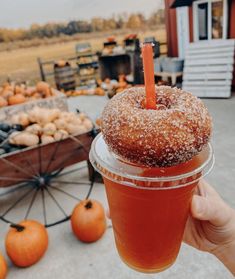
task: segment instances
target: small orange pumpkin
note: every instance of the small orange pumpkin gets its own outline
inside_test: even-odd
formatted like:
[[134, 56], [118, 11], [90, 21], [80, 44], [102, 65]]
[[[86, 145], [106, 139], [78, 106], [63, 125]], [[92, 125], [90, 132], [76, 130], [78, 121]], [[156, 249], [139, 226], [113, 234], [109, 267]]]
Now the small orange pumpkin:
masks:
[[32, 96], [33, 99], [41, 99], [42, 97], [40, 93], [35, 92]]
[[44, 92], [43, 97], [47, 98], [52, 96], [51, 91], [51, 89], [49, 88], [45, 89]]
[[95, 95], [102, 96], [106, 95], [105, 94], [105, 92], [101, 87], [97, 87], [95, 90]]
[[7, 274], [8, 268], [7, 269], [7, 264], [4, 258], [0, 252], [0, 279], [5, 279]]
[[104, 209], [102, 205], [98, 201], [92, 200], [84, 200], [79, 203], [74, 209], [71, 218], [71, 222], [72, 230], [79, 240], [89, 243], [90, 242], [94, 242], [101, 238], [104, 233], [106, 229], [106, 221]]
[[14, 86], [9, 84], [8, 82], [5, 82], [3, 85], [4, 90], [7, 90], [14, 91]]
[[36, 87], [36, 91], [39, 92], [43, 92], [47, 91], [50, 87], [48, 83], [41, 81], [37, 83]]
[[10, 96], [8, 100], [9, 105], [15, 105], [20, 104], [26, 102], [26, 100], [25, 96], [24, 96], [21, 94], [15, 94], [17, 95]]
[[21, 86], [16, 85], [14, 89], [14, 93], [16, 94], [20, 94], [24, 95], [25, 89]]
[[64, 60], [60, 60], [55, 63], [59, 66], [57, 67], [64, 67], [66, 65], [66, 61]]
[[1, 94], [1, 96], [5, 98], [7, 100], [9, 97], [14, 95], [13, 91], [7, 90], [3, 90]]
[[32, 265], [39, 261], [45, 253], [48, 247], [48, 234], [46, 229], [43, 225], [36, 221], [30, 220], [26, 220], [16, 224], [12, 224], [10, 229], [7, 234], [5, 241], [6, 252], [11, 260], [16, 266], [21, 267], [27, 267]]
[[4, 98], [0, 96], [0, 108], [3, 107], [7, 106], [8, 104], [8, 103], [5, 98]]

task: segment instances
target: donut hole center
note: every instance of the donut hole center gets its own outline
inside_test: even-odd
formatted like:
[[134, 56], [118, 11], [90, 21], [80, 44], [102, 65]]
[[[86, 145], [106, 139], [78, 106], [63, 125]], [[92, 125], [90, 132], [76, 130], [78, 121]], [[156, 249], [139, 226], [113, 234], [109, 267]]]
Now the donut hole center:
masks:
[[166, 110], [170, 108], [170, 107], [165, 106], [167, 105], [161, 104], [156, 104], [157, 111], [158, 110]]
[[[167, 110], [171, 108], [171, 107], [170, 103], [166, 102], [162, 102], [161, 98], [160, 100], [157, 101], [156, 108], [158, 110]], [[138, 107], [142, 109], [146, 109], [146, 101], [145, 99], [143, 100], [139, 103], [137, 103]]]

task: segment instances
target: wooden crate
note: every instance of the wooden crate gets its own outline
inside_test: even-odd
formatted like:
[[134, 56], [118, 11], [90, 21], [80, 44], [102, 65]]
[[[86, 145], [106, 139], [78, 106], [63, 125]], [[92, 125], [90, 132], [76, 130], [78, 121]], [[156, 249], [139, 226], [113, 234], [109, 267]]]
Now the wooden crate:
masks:
[[[72, 137], [59, 141], [48, 144], [42, 144], [38, 146], [34, 147], [26, 148], [22, 150], [7, 154], [0, 157], [0, 168], [1, 172], [0, 177], [0, 187], [7, 187], [27, 180], [40, 173], [50, 173], [61, 170], [66, 167], [85, 160], [88, 160], [89, 152], [93, 137], [91, 132], [86, 133]], [[92, 177], [92, 172], [90, 172], [90, 177]], [[12, 177], [12, 181], [10, 180]]]

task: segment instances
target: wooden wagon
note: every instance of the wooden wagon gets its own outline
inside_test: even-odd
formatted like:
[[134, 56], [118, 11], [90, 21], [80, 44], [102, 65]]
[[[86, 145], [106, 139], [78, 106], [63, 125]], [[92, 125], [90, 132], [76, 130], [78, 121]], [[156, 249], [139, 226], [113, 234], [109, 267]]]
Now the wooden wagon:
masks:
[[[32, 218], [31, 215], [32, 208], [38, 203], [37, 211], [41, 210], [40, 221], [44, 223], [46, 227], [56, 225], [69, 219], [73, 207], [79, 200], [88, 198], [91, 192], [94, 183], [95, 173], [89, 162], [89, 152], [92, 141], [96, 133], [95, 128], [87, 133], [70, 136], [67, 138], [47, 144], [40, 144], [36, 146], [22, 149], [11, 153], [0, 156], [0, 219], [8, 223], [18, 222], [22, 219]], [[26, 111], [34, 106], [54, 107], [58, 107], [63, 110], [67, 110], [67, 104], [64, 96], [48, 101], [38, 101], [35, 103], [29, 103], [18, 109], [13, 107], [11, 111], [0, 111], [1, 118], [6, 120], [13, 112], [20, 111]], [[78, 174], [83, 171], [88, 171], [88, 175], [84, 179], [78, 178]], [[47, 205], [48, 199], [53, 203], [56, 209]], [[48, 214], [52, 212], [56, 217], [51, 219]], [[57, 209], [62, 214], [54, 214]], [[69, 189], [70, 186], [74, 186], [71, 192]], [[59, 192], [59, 199], [57, 196]]]

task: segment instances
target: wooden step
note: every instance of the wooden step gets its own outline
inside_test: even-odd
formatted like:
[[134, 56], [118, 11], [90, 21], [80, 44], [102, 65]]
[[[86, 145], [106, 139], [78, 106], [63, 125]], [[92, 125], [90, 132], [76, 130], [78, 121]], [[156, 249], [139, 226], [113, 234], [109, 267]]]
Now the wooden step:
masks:
[[202, 41], [190, 44], [186, 52], [185, 63], [183, 77], [183, 89], [191, 92], [197, 96], [202, 97], [224, 97], [228, 98], [231, 94], [231, 88], [233, 76], [234, 54], [235, 40], [231, 39], [227, 40], [218, 40]]

